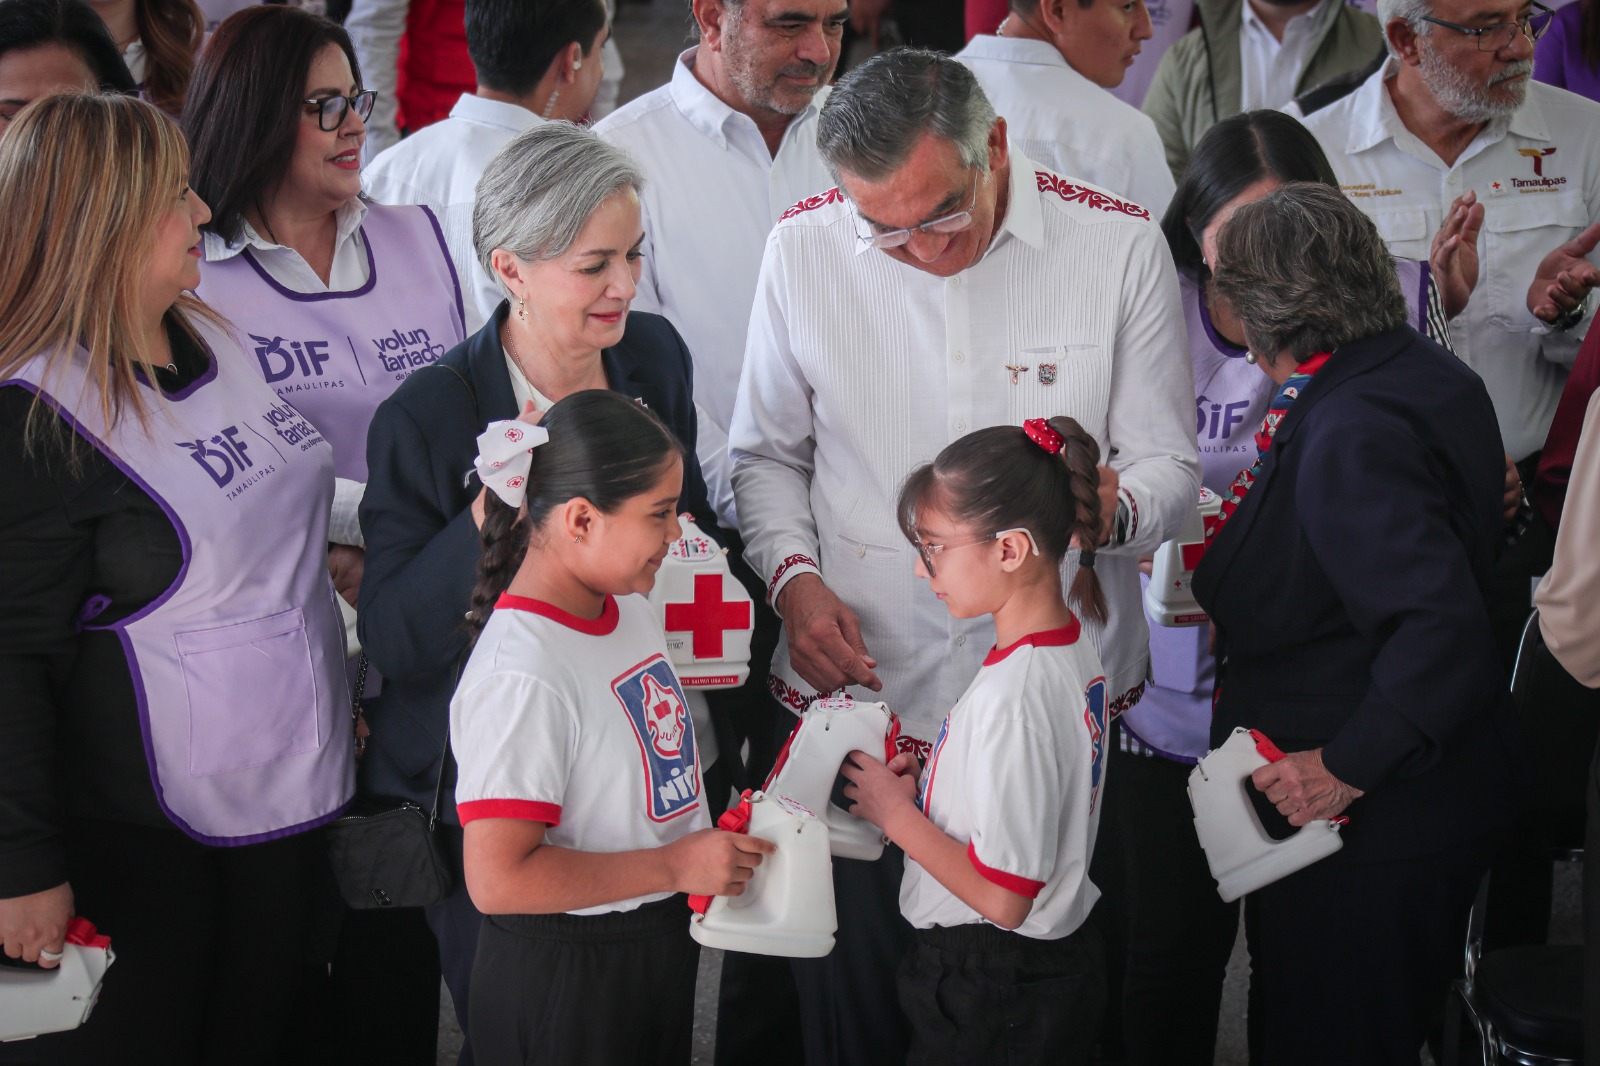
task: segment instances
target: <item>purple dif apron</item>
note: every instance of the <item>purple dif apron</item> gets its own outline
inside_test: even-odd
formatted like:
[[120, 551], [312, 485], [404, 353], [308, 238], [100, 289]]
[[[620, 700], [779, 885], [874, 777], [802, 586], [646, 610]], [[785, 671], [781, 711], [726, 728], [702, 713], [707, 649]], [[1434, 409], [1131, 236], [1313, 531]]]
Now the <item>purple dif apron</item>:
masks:
[[[1256, 458], [1255, 438], [1274, 390], [1263, 370], [1244, 361], [1245, 349], [1231, 345], [1217, 334], [1194, 281], [1179, 275], [1195, 381], [1197, 442], [1204, 486], [1221, 495]], [[1215, 664], [1209, 645], [1209, 627], [1166, 627], [1149, 620], [1152, 681], [1140, 702], [1121, 716], [1123, 728], [1156, 752], [1179, 762], [1193, 762], [1208, 752]], [[1427, 264], [1400, 259], [1395, 263], [1414, 327], [1425, 334], [1429, 274]]]
[[198, 296], [238, 326], [248, 364], [282, 397], [306, 415], [333, 447], [336, 476], [363, 483], [367, 482], [366, 441], [369, 424], [378, 405], [413, 371], [436, 361], [465, 338], [461, 290], [436, 219], [426, 207], [369, 205], [361, 227], [369, 268], [367, 283], [347, 292], [297, 293], [278, 284], [256, 261], [249, 248], [228, 259], [204, 264]]
[[326, 537], [333, 486], [333, 451], [304, 417], [263, 385], [236, 340], [203, 322], [198, 329], [214, 360], [204, 376], [164, 402], [150, 389], [148, 431], [130, 413], [108, 430], [82, 351], [50, 373], [40, 356], [2, 383], [33, 390], [162, 508], [178, 535], [183, 559], [175, 582], [144, 609], [108, 627], [92, 623], [107, 604], [92, 597], [81, 614], [84, 630], [107, 629], [118, 635], [129, 665], [154, 790], [163, 810], [182, 831], [206, 845], [240, 845], [286, 836], [332, 820], [353, 796], [353, 760], [341, 623], [326, 565]]

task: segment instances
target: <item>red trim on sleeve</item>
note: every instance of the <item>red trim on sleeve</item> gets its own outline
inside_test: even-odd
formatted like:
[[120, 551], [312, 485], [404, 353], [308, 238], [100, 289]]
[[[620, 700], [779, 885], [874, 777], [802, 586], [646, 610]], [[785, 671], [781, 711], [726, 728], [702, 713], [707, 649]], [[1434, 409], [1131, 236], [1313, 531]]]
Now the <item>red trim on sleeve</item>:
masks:
[[972, 865], [982, 877], [1003, 888], [1030, 899], [1036, 899], [1046, 882], [1032, 880], [1016, 875], [993, 869], [984, 864], [977, 855], [974, 844], [969, 841], [967, 855]]
[[560, 805], [545, 802], [513, 799], [488, 799], [458, 803], [456, 808], [460, 822], [463, 826], [472, 821], [487, 818], [499, 818], [543, 822], [553, 829], [560, 824], [562, 809]]
[[1029, 634], [1005, 648], [991, 648], [982, 665], [987, 666], [997, 664], [1022, 646], [1048, 647], [1053, 646], [1068, 646], [1077, 642], [1081, 635], [1081, 625], [1074, 615], [1068, 625], [1060, 628]]
[[584, 619], [547, 602], [532, 598], [503, 593], [496, 602], [495, 609], [507, 609], [524, 611], [545, 617], [585, 635], [606, 636], [616, 629], [620, 614], [615, 598], [609, 595], [605, 597], [601, 613], [596, 619]]
[[783, 560], [772, 575], [767, 587], [767, 597], [769, 604], [772, 603], [779, 582], [790, 569], [800, 565], [810, 565], [813, 569], [820, 570], [818, 564], [809, 556], [799, 553], [790, 555]]

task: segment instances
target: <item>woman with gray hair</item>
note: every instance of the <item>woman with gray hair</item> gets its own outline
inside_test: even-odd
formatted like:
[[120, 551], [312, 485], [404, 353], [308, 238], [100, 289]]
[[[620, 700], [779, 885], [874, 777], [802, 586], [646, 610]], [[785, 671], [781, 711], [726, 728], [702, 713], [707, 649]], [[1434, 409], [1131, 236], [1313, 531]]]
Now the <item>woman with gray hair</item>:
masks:
[[[680, 509], [691, 512], [703, 531], [720, 536], [695, 455], [696, 431], [690, 356], [676, 330], [660, 316], [629, 310], [639, 272], [641, 173], [626, 154], [576, 126], [559, 122], [540, 125], [512, 139], [480, 179], [474, 225], [477, 255], [508, 296], [481, 330], [409, 379], [377, 409], [368, 436], [369, 479], [360, 517], [368, 548], [360, 602], [361, 637], [368, 656], [384, 675], [382, 714], [376, 717], [357, 783], [367, 794], [404, 797], [429, 810], [444, 759], [449, 705], [469, 635], [463, 622], [477, 578], [484, 491], [472, 477], [477, 437], [490, 421], [523, 417], [533, 421], [557, 401], [582, 389], [610, 389], [641, 400], [668, 425], [687, 449]], [[462, 830], [446, 788], [439, 830], [454, 861], [454, 892], [427, 910], [459, 1018], [467, 1020], [469, 983], [481, 917], [471, 904], [461, 873]], [[727, 795], [714, 789], [715, 768], [707, 771], [707, 796]]]
[[1287, 754], [1254, 773], [1254, 801], [1271, 829], [1348, 816], [1340, 852], [1246, 897], [1245, 917], [1252, 963], [1250, 1025], [1253, 1063], [1411, 1064], [1443, 1005], [1471, 900], [1515, 803], [1516, 736], [1505, 678], [1498, 667], [1488, 613], [1491, 562], [1502, 530], [1503, 451], [1492, 406], [1480, 378], [1449, 353], [1411, 328], [1392, 260], [1373, 223], [1333, 187], [1294, 182], [1235, 212], [1218, 235], [1212, 289], [1240, 321], [1256, 363], [1279, 388], [1257, 437], [1258, 457], [1225, 494], [1223, 520], [1194, 576], [1195, 594], [1215, 623], [1219, 679], [1210, 741], [1219, 746], [1237, 727], [1256, 730]]

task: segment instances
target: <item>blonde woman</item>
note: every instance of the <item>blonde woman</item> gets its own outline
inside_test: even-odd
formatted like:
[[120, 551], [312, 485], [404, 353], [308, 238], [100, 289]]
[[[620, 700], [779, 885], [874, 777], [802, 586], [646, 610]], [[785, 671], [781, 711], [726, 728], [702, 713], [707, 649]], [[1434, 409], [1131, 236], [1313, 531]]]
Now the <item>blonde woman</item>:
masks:
[[8, 956], [49, 968], [59, 960], [67, 918], [80, 912], [112, 937], [118, 956], [90, 1022], [75, 1031], [39, 1039], [40, 1062], [272, 1063], [295, 997], [320, 841], [313, 829], [337, 815], [352, 794], [351, 743], [338, 616], [326, 567], [326, 523], [333, 485], [331, 448], [253, 372], [232, 331], [187, 293], [199, 282], [199, 228], [210, 212], [187, 186], [188, 153], [178, 128], [154, 107], [127, 97], [49, 95], [23, 111], [0, 142], [0, 248], [0, 451], [0, 747], [0, 945]]

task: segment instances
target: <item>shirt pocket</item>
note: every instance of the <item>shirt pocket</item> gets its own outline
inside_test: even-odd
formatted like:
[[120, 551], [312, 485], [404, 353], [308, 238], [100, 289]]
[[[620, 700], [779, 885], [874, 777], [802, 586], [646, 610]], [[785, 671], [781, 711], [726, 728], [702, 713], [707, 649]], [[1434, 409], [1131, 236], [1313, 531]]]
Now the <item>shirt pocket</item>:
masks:
[[1079, 344], [1030, 346], [1014, 352], [1007, 367], [1019, 367], [1016, 384], [1010, 384], [1009, 373], [1002, 379], [1009, 390], [1008, 423], [1018, 426], [1026, 419], [1065, 415], [1074, 418], [1098, 441], [1104, 454], [1106, 443], [1104, 431], [1109, 407], [1111, 383], [1111, 367], [1099, 344]]
[[1538, 263], [1557, 246], [1581, 231], [1589, 221], [1582, 207], [1567, 196], [1525, 195], [1527, 202], [1505, 203], [1494, 198], [1488, 201], [1481, 235], [1482, 249], [1479, 283], [1471, 301], [1485, 300], [1489, 323], [1507, 330], [1525, 332], [1536, 324], [1527, 307], [1527, 297]]
[[199, 777], [256, 767], [321, 746], [317, 708], [318, 696], [304, 614], [297, 607], [276, 614], [245, 622], [176, 634], [174, 638], [182, 670], [189, 708], [189, 775]]
[[1393, 256], [1424, 261], [1428, 259], [1434, 232], [1425, 211], [1414, 207], [1399, 207], [1368, 209], [1363, 204], [1363, 209], [1371, 219]]

